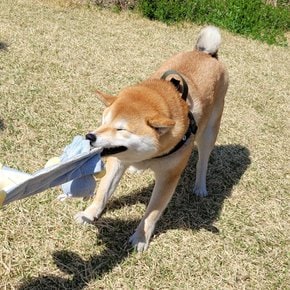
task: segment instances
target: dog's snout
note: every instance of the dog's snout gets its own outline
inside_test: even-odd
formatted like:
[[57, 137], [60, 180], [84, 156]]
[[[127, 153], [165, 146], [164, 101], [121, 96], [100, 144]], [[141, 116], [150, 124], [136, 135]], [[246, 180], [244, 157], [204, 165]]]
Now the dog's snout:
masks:
[[95, 142], [97, 138], [96, 139], [96, 135], [92, 133], [88, 133], [85, 137], [87, 141], [88, 139], [90, 142], [91, 143]]

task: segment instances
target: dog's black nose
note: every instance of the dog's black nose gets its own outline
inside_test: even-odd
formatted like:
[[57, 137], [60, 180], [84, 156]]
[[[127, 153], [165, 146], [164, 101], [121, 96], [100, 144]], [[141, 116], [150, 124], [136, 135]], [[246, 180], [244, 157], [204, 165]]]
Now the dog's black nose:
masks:
[[96, 141], [96, 139], [97, 139], [95, 134], [89, 133], [85, 136], [86, 140], [88, 140], [92, 143]]

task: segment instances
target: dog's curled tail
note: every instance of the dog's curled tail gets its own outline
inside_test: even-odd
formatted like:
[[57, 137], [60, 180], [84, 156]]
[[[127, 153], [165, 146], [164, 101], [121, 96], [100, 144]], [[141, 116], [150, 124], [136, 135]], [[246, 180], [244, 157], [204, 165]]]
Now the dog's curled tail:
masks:
[[217, 55], [219, 47], [221, 43], [221, 36], [220, 32], [218, 28], [213, 26], [205, 26], [200, 32], [198, 36], [197, 41], [195, 48], [196, 50], [205, 52], [206, 53], [216, 58], [217, 58]]

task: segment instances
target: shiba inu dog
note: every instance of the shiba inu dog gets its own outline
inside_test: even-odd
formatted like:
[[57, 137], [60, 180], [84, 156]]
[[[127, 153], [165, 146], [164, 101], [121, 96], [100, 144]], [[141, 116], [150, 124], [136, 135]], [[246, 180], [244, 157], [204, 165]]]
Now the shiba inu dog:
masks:
[[198, 37], [194, 50], [177, 54], [168, 60], [148, 79], [140, 83], [122, 89], [118, 95], [114, 96], [98, 91], [97, 95], [106, 106], [103, 115], [101, 126], [85, 137], [91, 141], [91, 146], [104, 148], [103, 155], [107, 155], [106, 174], [101, 181], [93, 201], [83, 212], [78, 213], [75, 217], [79, 223], [91, 222], [99, 218], [108, 200], [115, 190], [125, 170], [131, 167], [138, 169], [152, 169], [156, 180], [152, 195], [144, 216], [134, 234], [130, 237], [130, 241], [137, 251], [146, 251], [156, 223], [169, 202], [176, 188], [177, 184], [190, 156], [195, 142], [198, 150], [198, 157], [195, 186], [192, 191], [199, 196], [204, 196], [208, 194], [206, 186], [206, 176], [209, 157], [215, 143], [219, 129], [224, 105], [224, 99], [228, 86], [228, 74], [225, 67], [218, 59], [217, 53], [221, 42], [221, 38], [219, 30], [211, 25], [202, 29]]

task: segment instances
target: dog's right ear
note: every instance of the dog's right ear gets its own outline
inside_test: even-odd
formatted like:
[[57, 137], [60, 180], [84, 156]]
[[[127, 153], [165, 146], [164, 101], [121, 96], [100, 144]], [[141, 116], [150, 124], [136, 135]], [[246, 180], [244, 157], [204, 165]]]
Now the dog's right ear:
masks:
[[107, 107], [111, 105], [116, 99], [118, 97], [110, 95], [102, 92], [98, 90], [96, 90], [96, 92], [98, 99], [104, 103]]

